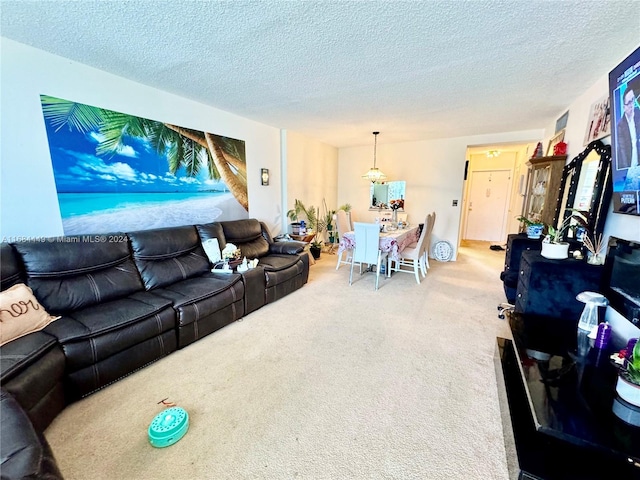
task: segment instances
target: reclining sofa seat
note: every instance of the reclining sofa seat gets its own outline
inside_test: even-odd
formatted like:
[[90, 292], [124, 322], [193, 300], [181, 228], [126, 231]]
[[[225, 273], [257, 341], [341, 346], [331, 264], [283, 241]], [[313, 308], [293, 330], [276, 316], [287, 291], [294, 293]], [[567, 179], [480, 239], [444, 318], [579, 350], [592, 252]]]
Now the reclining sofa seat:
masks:
[[[255, 219], [227, 221], [196, 225], [197, 230], [203, 242], [211, 238], [217, 238], [221, 251], [230, 242], [240, 249], [242, 257], [249, 259], [259, 258], [258, 272], [264, 272], [264, 284], [258, 281], [249, 287], [248, 303], [255, 305], [247, 307], [252, 311], [259, 304], [264, 305], [275, 301], [300, 288], [307, 283], [309, 274], [309, 260], [308, 255], [300, 255], [307, 243], [297, 241], [285, 242], [274, 242], [265, 224]], [[262, 293], [258, 290], [263, 287]]]
[[55, 337], [62, 347], [66, 361], [64, 386], [67, 404], [93, 392], [176, 350], [175, 313], [169, 300], [146, 292], [130, 253], [128, 239], [123, 233], [103, 236], [113, 241], [93, 242], [93, 237], [63, 237], [51, 242], [30, 242], [12, 244], [21, 257], [27, 277], [27, 282], [36, 297], [49, 313], [62, 317], [47, 326], [43, 331]]
[[177, 313], [177, 334], [178, 348], [182, 348], [244, 316], [244, 286], [239, 276], [219, 276], [211, 273], [208, 260], [195, 227], [191, 225], [138, 231], [128, 233], [135, 262], [143, 280], [145, 289], [153, 294], [170, 302]]
[[[2, 346], [0, 357], [0, 384], [20, 404], [38, 432], [42, 432], [66, 405], [63, 385], [65, 358], [61, 347], [55, 337], [43, 331], [37, 331], [14, 340]], [[11, 245], [4, 243], [0, 247], [0, 289], [5, 290], [18, 283], [26, 283], [19, 257]]]

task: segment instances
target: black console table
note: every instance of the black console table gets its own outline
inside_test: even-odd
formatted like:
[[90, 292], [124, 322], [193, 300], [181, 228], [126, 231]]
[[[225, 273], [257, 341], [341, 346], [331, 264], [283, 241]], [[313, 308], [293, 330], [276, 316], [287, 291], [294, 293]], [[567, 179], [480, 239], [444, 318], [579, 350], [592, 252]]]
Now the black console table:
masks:
[[574, 298], [582, 291], [599, 291], [601, 287], [601, 278], [604, 271], [604, 266], [590, 265], [584, 260], [578, 260], [571, 258], [560, 260], [548, 259], [544, 257], [538, 251], [524, 251], [521, 256], [518, 277], [515, 311], [519, 313], [541, 315], [573, 319], [578, 319], [585, 305]]
[[612, 411], [617, 371], [609, 359], [612, 350], [602, 351], [592, 348], [586, 357], [575, 356], [576, 322], [559, 322], [555, 319], [521, 315], [513, 313], [508, 316], [514, 340], [497, 338], [496, 360], [501, 363], [507, 402], [500, 407], [509, 411], [510, 424], [505, 427], [512, 428], [518, 460], [519, 479], [577, 480], [640, 479], [640, 428], [629, 425], [615, 416]]

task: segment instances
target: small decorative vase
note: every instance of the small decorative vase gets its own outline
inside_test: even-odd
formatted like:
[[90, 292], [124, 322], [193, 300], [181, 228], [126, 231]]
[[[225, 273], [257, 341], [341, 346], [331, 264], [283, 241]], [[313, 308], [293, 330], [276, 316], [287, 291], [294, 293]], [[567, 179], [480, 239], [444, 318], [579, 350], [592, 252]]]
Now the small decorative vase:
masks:
[[526, 229], [527, 237], [533, 239], [538, 239], [541, 237], [543, 230], [544, 226], [539, 224], [535, 224], [533, 225], [529, 225]]
[[555, 243], [551, 243], [543, 242], [542, 245], [541, 255], [546, 258], [551, 259], [568, 259], [569, 242]]
[[605, 259], [604, 255], [600, 254], [601, 253], [593, 254], [590, 251], [588, 254], [587, 263], [593, 265], [602, 265], [605, 263]]
[[397, 209], [393, 209], [392, 212], [392, 223], [393, 225], [397, 225], [398, 221], [398, 218]]

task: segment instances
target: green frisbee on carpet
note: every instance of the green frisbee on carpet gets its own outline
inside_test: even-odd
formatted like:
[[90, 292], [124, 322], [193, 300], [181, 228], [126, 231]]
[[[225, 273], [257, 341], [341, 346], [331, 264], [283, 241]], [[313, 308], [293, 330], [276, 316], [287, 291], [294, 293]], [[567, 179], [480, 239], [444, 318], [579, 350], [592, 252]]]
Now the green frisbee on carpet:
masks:
[[151, 446], [159, 448], [166, 447], [172, 445], [181, 439], [187, 432], [189, 425], [189, 417], [187, 411], [180, 407], [172, 407], [164, 410], [157, 415], [152, 421], [148, 429], [148, 435]]

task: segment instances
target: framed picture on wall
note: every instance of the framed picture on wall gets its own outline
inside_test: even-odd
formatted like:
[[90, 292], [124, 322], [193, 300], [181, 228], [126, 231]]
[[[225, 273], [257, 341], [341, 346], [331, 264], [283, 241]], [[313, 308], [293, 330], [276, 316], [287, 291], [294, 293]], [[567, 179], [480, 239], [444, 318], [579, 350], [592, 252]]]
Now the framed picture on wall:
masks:
[[569, 111], [566, 111], [562, 116], [557, 119], [555, 128], [555, 132], [556, 134], [565, 129], [567, 124], [568, 119]]
[[587, 128], [583, 145], [586, 146], [592, 141], [611, 135], [610, 99], [609, 95], [601, 97], [603, 98], [592, 104], [590, 111], [589, 120], [587, 124]]
[[546, 156], [550, 156], [553, 155], [554, 147], [557, 144], [563, 141], [565, 132], [565, 130], [564, 129], [559, 132], [553, 137], [551, 139], [549, 142], [546, 154]]

